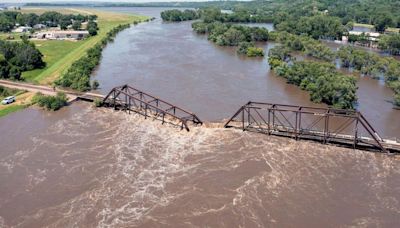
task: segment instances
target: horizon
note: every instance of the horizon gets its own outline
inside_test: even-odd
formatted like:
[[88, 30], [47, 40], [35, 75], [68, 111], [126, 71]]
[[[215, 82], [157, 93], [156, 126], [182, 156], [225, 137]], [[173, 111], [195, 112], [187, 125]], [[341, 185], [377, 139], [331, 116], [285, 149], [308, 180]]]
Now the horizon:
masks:
[[[18, 0], [6, 0], [8, 1], [0, 4], [14, 4], [35, 3], [89, 3], [93, 2], [98, 3], [147, 3], [158, 2], [156, 3], [163, 2], [203, 2], [220, 1], [218, 0], [112, 0], [108, 1], [100, 0], [88, 0], [84, 1], [80, 0], [67, 0], [69, 1], [61, 0], [26, 0], [22, 1]], [[238, 1], [236, 0], [228, 0], [231, 1]], [[246, 1], [250, 1], [252, 0], [248, 0]]]

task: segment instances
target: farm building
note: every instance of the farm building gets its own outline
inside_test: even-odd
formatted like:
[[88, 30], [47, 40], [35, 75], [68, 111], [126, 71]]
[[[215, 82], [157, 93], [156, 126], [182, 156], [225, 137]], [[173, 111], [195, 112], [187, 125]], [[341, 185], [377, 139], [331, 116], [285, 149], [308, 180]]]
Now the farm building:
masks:
[[45, 29], [47, 26], [43, 24], [37, 24], [32, 27], [35, 29]]
[[72, 31], [49, 31], [41, 32], [36, 35], [36, 38], [41, 39], [57, 39], [61, 40], [66, 39], [80, 40], [85, 38], [90, 35], [89, 34], [88, 31], [76, 31], [70, 30]]
[[26, 26], [20, 26], [13, 30], [13, 32], [22, 33], [28, 32], [33, 29], [31, 28], [33, 27]]

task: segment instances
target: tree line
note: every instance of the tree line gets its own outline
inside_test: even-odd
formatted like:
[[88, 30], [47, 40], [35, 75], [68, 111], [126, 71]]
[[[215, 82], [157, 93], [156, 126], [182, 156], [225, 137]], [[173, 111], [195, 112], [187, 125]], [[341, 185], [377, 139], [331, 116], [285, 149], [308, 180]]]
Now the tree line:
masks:
[[378, 79], [383, 77], [386, 85], [394, 91], [394, 103], [396, 106], [400, 106], [400, 62], [392, 57], [382, 57], [375, 53], [369, 52], [364, 50], [349, 46], [345, 46], [338, 49], [337, 56], [341, 63], [341, 67], [354, 69], [358, 71], [362, 74], [368, 76]]
[[198, 11], [194, 10], [185, 10], [181, 11], [181, 10], [174, 9], [172, 10], [168, 10], [161, 12], [161, 17], [163, 21], [183, 21], [199, 19], [200, 17], [200, 15]]
[[36, 48], [34, 43], [30, 42], [26, 38], [21, 42], [16, 42], [6, 41], [0, 40], [0, 78], [17, 80], [21, 80], [21, 72], [45, 67], [45, 63], [43, 60], [43, 54]]
[[60, 26], [61, 29], [66, 30], [71, 24], [71, 26], [75, 24], [75, 28], [77, 28], [78, 23], [87, 22], [92, 24], [88, 25], [88, 29], [93, 26], [97, 27], [97, 23], [95, 21], [98, 17], [95, 15], [67, 14], [62, 14], [58, 12], [52, 11], [47, 11], [40, 15], [33, 13], [24, 13], [13, 11], [5, 11], [0, 13], [0, 32], [9, 32], [18, 24], [32, 27], [37, 24], [43, 24], [50, 27], [55, 27]]

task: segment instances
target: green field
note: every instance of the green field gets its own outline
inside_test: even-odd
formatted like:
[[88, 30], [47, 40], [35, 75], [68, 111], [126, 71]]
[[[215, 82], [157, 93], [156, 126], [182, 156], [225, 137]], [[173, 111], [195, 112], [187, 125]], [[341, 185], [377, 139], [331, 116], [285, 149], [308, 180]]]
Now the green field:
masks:
[[[27, 81], [40, 84], [52, 84], [62, 73], [64, 71], [70, 67], [74, 61], [85, 55], [86, 51], [97, 43], [106, 36], [106, 33], [115, 27], [121, 24], [132, 23], [135, 21], [142, 21], [149, 18], [144, 16], [138, 16], [130, 14], [117, 13], [100, 11], [89, 9], [68, 9], [68, 12], [64, 9], [51, 9], [45, 9], [50, 10], [58, 11], [62, 13], [70, 13], [93, 14], [98, 15], [98, 22], [99, 30], [98, 35], [94, 36], [82, 41], [33, 41], [44, 56], [44, 60], [46, 63], [46, 67], [42, 69], [37, 69], [32, 71], [24, 72], [22, 75]], [[23, 12], [43, 13], [46, 10], [37, 8], [25, 8]]]
[[24, 79], [31, 82], [38, 83], [48, 75], [51, 74], [53, 68], [56, 68], [58, 65], [63, 64], [60, 60], [64, 58], [68, 54], [86, 42], [86, 40], [77, 42], [68, 41], [54, 40], [49, 41], [36, 41], [34, 42], [39, 50], [41, 51], [44, 56], [44, 60], [46, 63], [46, 67], [42, 69], [37, 69], [30, 71], [24, 72], [23, 75]]

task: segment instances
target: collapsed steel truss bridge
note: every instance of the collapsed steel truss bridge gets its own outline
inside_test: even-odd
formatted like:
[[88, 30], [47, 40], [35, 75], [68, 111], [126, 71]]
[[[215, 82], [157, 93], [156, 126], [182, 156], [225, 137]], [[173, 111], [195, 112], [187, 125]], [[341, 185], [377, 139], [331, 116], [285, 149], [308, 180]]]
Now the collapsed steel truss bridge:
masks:
[[195, 125], [203, 124], [203, 122], [194, 114], [185, 110], [160, 99], [149, 94], [134, 88], [128, 85], [124, 85], [117, 87], [113, 88], [103, 100], [103, 105], [126, 111], [130, 113], [132, 111], [138, 113], [142, 115], [146, 118], [150, 117], [161, 120], [163, 124], [168, 123], [178, 126], [185, 129], [189, 132], [189, 122]]
[[306, 139], [318, 141], [323, 143], [336, 144], [360, 149], [380, 151], [388, 153], [393, 152], [400, 152], [400, 145], [397, 141], [383, 140], [376, 131], [360, 112], [353, 110], [347, 110], [327, 108], [320, 108], [255, 102], [250, 101], [239, 109], [226, 123], [224, 127], [233, 127], [245, 130], [259, 132], [273, 135], [291, 137], [297, 139]]

